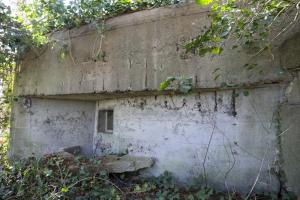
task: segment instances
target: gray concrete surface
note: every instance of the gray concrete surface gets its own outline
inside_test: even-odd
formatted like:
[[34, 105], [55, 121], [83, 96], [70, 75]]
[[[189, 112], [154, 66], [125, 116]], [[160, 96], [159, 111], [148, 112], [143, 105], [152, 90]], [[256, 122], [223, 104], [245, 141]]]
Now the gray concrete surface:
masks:
[[[232, 50], [230, 45], [226, 46], [222, 56], [210, 56], [201, 57], [191, 54], [186, 54], [183, 46], [193, 37], [200, 33], [204, 26], [208, 24], [208, 12], [193, 3], [176, 7], [159, 8], [125, 15], [107, 20], [103, 34], [98, 33], [88, 25], [75, 29], [56, 33], [51, 37], [55, 42], [44, 49], [33, 51], [27, 54], [19, 67], [15, 90], [17, 95], [47, 95], [93, 93], [127, 91], [157, 90], [159, 84], [169, 76], [181, 76], [192, 77], [198, 88], [210, 88], [219, 87], [222, 82], [235, 83], [254, 83], [275, 82], [285, 79], [289, 74], [281, 70], [278, 48], [273, 50], [274, 59], [267, 53], [251, 59], [251, 55], [256, 53], [244, 47]], [[59, 60], [59, 52], [65, 44], [71, 52], [64, 60]], [[245, 70], [244, 64], [254, 63], [258, 65], [256, 72]], [[217, 68], [221, 68], [219, 80], [214, 80], [213, 73]], [[104, 58], [96, 59], [97, 55], [105, 55]]]
[[63, 100], [47, 100], [33, 99], [21, 100], [14, 104], [14, 111], [12, 117], [13, 123], [11, 133], [11, 143], [10, 152], [13, 156], [20, 157], [24, 157], [33, 155], [40, 156], [44, 154], [55, 152], [62, 148], [71, 146], [80, 145], [84, 154], [88, 155], [92, 154], [92, 147], [94, 120], [94, 116], [95, 104], [90, 102], [76, 101], [71, 102]]

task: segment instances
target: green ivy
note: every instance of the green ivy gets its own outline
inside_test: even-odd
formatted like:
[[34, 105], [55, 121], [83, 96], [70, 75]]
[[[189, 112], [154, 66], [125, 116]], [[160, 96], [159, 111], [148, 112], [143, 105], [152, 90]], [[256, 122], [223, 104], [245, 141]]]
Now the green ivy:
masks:
[[[239, 200], [243, 199], [241, 195], [237, 193], [225, 192], [219, 192], [209, 187], [204, 187], [204, 183], [202, 179], [191, 182], [190, 187], [187, 188], [180, 186], [174, 176], [169, 172], [165, 172], [161, 175], [157, 177], [152, 177], [144, 178], [129, 174], [109, 175], [106, 171], [92, 172], [89, 167], [91, 163], [98, 163], [97, 158], [89, 159], [82, 157], [76, 157], [74, 162], [71, 165], [79, 170], [76, 172], [70, 170], [70, 164], [68, 161], [59, 156], [49, 156], [38, 159], [33, 157], [13, 162], [0, 170], [0, 199], [8, 199], [23, 200], [27, 199], [54, 200], [58, 199], [65, 200], [69, 200], [74, 199], [79, 200], [92, 199], [115, 200], [121, 199], [134, 200], [138, 199], [179, 200], [198, 200], [221, 199], [234, 199]], [[250, 199], [260, 199], [271, 200], [277, 194], [253, 194]], [[292, 200], [296, 198], [286, 193], [284, 200]]]
[[0, 93], [3, 93], [0, 96], [0, 131], [7, 131], [9, 124], [9, 118], [11, 97], [13, 86], [14, 76], [14, 72], [17, 60], [21, 52], [24, 52], [26, 44], [30, 43], [30, 37], [21, 24], [20, 25], [12, 15], [10, 8], [3, 4], [1, 0], [0, 1]]
[[[287, 28], [293, 25], [298, 19], [299, 6], [300, 1], [296, 0], [252, 0], [248, 1], [238, 0], [230, 0], [226, 1], [220, 0], [195, 0], [201, 6], [209, 6], [210, 10], [210, 15], [211, 21], [209, 25], [202, 34], [201, 33], [185, 46], [188, 52], [195, 52], [202, 57], [208, 53], [215, 55], [221, 54], [227, 40], [233, 41], [230, 48], [234, 49], [240, 46], [248, 46], [255, 50], [254, 56], [270, 48], [273, 41]], [[290, 22], [271, 38], [269, 36], [273, 24], [280, 19], [280, 17], [291, 10], [295, 10], [295, 14], [287, 20]]]
[[57, 31], [63, 29], [69, 29], [75, 27], [79, 27], [80, 25], [89, 23], [98, 28], [101, 20], [105, 20], [112, 17], [126, 13], [163, 6], [170, 5], [178, 2], [175, 0], [139, 0], [135, 1], [125, 0], [119, 0], [115, 1], [107, 0], [73, 0], [67, 5], [60, 0], [33, 0], [33, 2], [28, 4], [20, 4], [19, 7], [22, 14], [18, 17], [18, 21], [23, 24], [26, 29], [31, 33], [36, 44], [44, 44], [48, 41], [45, 34]]
[[161, 82], [160, 86], [160, 90], [162, 91], [168, 89], [170, 89], [178, 91], [182, 93], [186, 94], [192, 91], [193, 87], [193, 80], [192, 78], [178, 77], [168, 77], [165, 81]]

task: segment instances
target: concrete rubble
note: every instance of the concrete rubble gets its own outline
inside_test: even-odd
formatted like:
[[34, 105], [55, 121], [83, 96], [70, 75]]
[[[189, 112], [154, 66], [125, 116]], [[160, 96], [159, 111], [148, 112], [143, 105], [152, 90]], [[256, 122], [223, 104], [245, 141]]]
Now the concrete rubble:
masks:
[[[89, 171], [93, 173], [98, 173], [101, 171], [106, 171], [109, 173], [118, 173], [133, 172], [148, 168], [154, 165], [154, 161], [152, 158], [137, 156], [132, 156], [126, 155], [122, 156], [114, 155], [106, 155], [108, 156], [103, 156], [95, 158], [96, 162], [91, 162], [86, 158], [81, 159], [81, 164], [86, 165]], [[75, 147], [62, 148], [62, 151], [57, 152], [50, 154], [45, 155], [43, 158], [47, 160], [54, 157], [62, 158], [64, 164], [68, 165], [68, 169], [73, 173], [79, 172], [80, 167], [76, 163], [75, 159], [78, 154], [79, 156], [80, 150], [80, 146], [73, 146]]]
[[100, 160], [102, 161], [100, 165], [102, 165], [108, 172], [113, 173], [117, 173], [132, 172], [151, 167], [154, 163], [154, 161], [152, 158], [142, 157], [131, 156], [127, 155], [123, 156], [112, 155], [108, 155], [108, 156], [101, 157]]

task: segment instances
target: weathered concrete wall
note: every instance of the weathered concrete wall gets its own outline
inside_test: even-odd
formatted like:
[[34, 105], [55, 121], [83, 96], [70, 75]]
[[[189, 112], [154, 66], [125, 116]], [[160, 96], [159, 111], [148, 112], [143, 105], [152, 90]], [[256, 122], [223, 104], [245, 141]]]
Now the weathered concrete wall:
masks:
[[287, 189], [295, 192], [300, 195], [300, 132], [300, 67], [300, 61], [299, 57], [300, 53], [300, 32], [296, 33], [283, 44], [281, 48], [282, 50], [281, 61], [282, 65], [283, 65], [290, 69], [291, 72], [294, 76], [294, 80], [290, 82], [289, 86], [286, 91], [286, 98], [280, 107], [280, 120], [280, 129], [279, 134], [282, 153], [282, 163], [285, 174], [284, 178], [286, 182]]
[[[43, 49], [39, 50], [37, 55], [33, 51], [27, 55], [20, 65], [15, 90], [17, 95], [47, 95], [93, 93], [120, 91], [134, 91], [157, 90], [159, 84], [169, 76], [177, 76], [182, 75], [193, 78], [197, 88], [210, 88], [219, 87], [222, 82], [243, 83], [274, 82], [285, 79], [289, 74], [281, 69], [278, 52], [276, 48], [272, 52], [275, 59], [267, 53], [251, 59], [250, 55], [256, 53], [244, 47], [232, 50], [229, 45], [225, 47], [224, 53], [220, 56], [213, 57], [209, 56], [201, 57], [190, 54], [186, 54], [183, 45], [193, 37], [197, 35], [209, 21], [208, 12], [193, 3], [176, 7], [160, 8], [121, 16], [107, 20], [105, 27], [106, 31], [102, 35], [87, 25], [77, 29], [55, 33], [52, 37], [56, 42]], [[64, 44], [70, 54], [63, 60], [59, 60], [59, 54]], [[248, 63], [254, 63], [258, 65], [256, 70], [249, 71], [243, 66]], [[215, 80], [212, 72], [221, 67], [219, 80]]]
[[[207, 11], [193, 4], [179, 4], [181, 5], [138, 12], [110, 19], [105, 22], [105, 31], [101, 34], [87, 24], [77, 29], [55, 33], [51, 37], [54, 42], [45, 48], [30, 51], [19, 65], [15, 87], [15, 95], [33, 99], [24, 102], [20, 99], [14, 104], [12, 126], [12, 154], [22, 156], [29, 155], [34, 152], [38, 155], [55, 151], [62, 146], [80, 145], [84, 147], [84, 153], [89, 154], [94, 150], [99, 154], [127, 152], [134, 155], [145, 155], [156, 157], [156, 165], [147, 172], [156, 175], [166, 170], [173, 171], [182, 181], [204, 173], [204, 168], [210, 183], [225, 188], [249, 191], [257, 176], [256, 189], [277, 191], [280, 185], [300, 194], [299, 183], [300, 152], [299, 139], [300, 98], [299, 63], [300, 47], [299, 38], [300, 22], [277, 38], [271, 51], [252, 57], [256, 52], [244, 46], [233, 50], [226, 46], [221, 56], [214, 57], [210, 56], [201, 57], [185, 53], [183, 46], [189, 39], [197, 35], [209, 21]], [[169, 76], [182, 75], [193, 78], [196, 89], [192, 95], [186, 96], [175, 95], [169, 96], [157, 91], [159, 84]], [[98, 108], [114, 108], [114, 134], [99, 134], [95, 131]], [[220, 87], [222, 82], [239, 84], [239, 89], [225, 89]], [[64, 48], [69, 52], [64, 60], [59, 59], [59, 52]], [[254, 70], [245, 70], [244, 64], [258, 64]], [[219, 67], [220, 79], [214, 80], [213, 72]], [[248, 89], [251, 94], [247, 97], [241, 93]], [[67, 100], [51, 100], [49, 99], [69, 99]], [[278, 180], [278, 176], [287, 178]], [[275, 28], [280, 30], [280, 25]]]
[[10, 153], [15, 157], [24, 157], [32, 155], [33, 153], [37, 156], [58, 151], [61, 148], [70, 146], [79, 145], [83, 147], [83, 154], [92, 154], [92, 146], [94, 121], [95, 103], [93, 102], [72, 101], [72, 102], [61, 100], [44, 100], [31, 98], [25, 99], [20, 98], [18, 102], [14, 103], [14, 111], [12, 117], [11, 144]]
[[[277, 149], [276, 124], [273, 119], [278, 107], [278, 100], [284, 91], [278, 86], [272, 86], [250, 91], [250, 97], [243, 96], [239, 90], [234, 91], [230, 90], [213, 93], [196, 94], [187, 96], [161, 96], [129, 98], [99, 101], [97, 105], [98, 109], [114, 109], [114, 134], [97, 133], [95, 129], [94, 147], [98, 154], [121, 153], [127, 152], [131, 155], [147, 156], [156, 158], [155, 166], [148, 171], [149, 174], [159, 175], [166, 170], [172, 172], [183, 181], [202, 175], [206, 172], [209, 183], [224, 188], [232, 189], [236, 188], [248, 192], [259, 174], [256, 189], [278, 191], [278, 178], [271, 172], [277, 167]], [[240, 95], [236, 98], [233, 92]]]
[[300, 194], [300, 167], [300, 146], [299, 148], [300, 140], [300, 125], [299, 121], [300, 117], [300, 103], [293, 105], [289, 104], [282, 106], [281, 112], [282, 124], [280, 135], [282, 149], [283, 163], [283, 168], [285, 172], [285, 179], [287, 183], [287, 190], [294, 191], [298, 194]]

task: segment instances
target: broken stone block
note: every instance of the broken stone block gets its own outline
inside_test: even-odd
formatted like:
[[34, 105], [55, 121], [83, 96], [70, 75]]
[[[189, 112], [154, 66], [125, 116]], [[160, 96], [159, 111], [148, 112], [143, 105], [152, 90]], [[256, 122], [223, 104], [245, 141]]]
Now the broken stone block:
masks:
[[154, 163], [154, 161], [152, 158], [144, 157], [139, 157], [126, 155], [121, 157], [120, 156], [112, 155], [108, 155], [110, 156], [105, 156], [100, 159], [101, 161], [101, 168], [105, 169], [106, 170], [110, 173], [118, 173], [131, 172], [138, 171], [138, 170], [151, 167]]
[[[81, 166], [85, 166], [90, 173], [96, 174], [100, 172], [105, 170], [109, 173], [116, 173], [133, 172], [142, 169], [151, 167], [154, 163], [154, 159], [147, 157], [139, 157], [126, 155], [124, 156], [110, 155], [96, 158], [99, 162], [97, 164], [85, 158], [81, 158], [79, 163], [75, 162], [75, 156], [68, 152], [64, 151], [60, 151], [55, 153], [49, 154], [44, 156], [44, 160], [46, 161], [52, 158], [57, 157], [62, 159], [62, 163], [68, 166], [69, 171], [72, 173], [77, 173]], [[73, 152], [71, 148], [66, 150]]]
[[71, 163], [73, 163], [75, 159], [74, 155], [70, 153], [63, 151], [59, 151], [61, 152], [57, 152], [50, 154], [48, 154], [44, 155], [43, 159], [46, 160], [48, 160], [52, 158], [57, 157], [62, 159], [64, 164]]
[[65, 147], [60, 149], [60, 151], [68, 152], [69, 153], [75, 155], [79, 155], [81, 152], [81, 147], [79, 146], [71, 146], [69, 147]]

